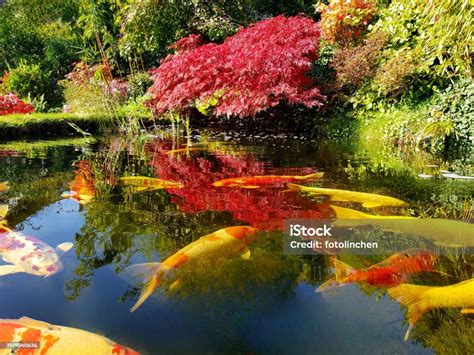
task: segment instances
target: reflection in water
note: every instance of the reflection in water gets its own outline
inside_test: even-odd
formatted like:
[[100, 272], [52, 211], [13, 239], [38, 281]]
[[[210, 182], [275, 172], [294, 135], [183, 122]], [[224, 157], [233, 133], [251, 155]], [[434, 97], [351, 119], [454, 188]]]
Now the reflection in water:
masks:
[[[382, 348], [402, 353], [423, 351], [419, 344], [440, 353], [467, 353], [474, 348], [473, 315], [459, 313], [459, 309], [442, 308], [431, 310], [418, 320], [407, 343], [403, 342], [404, 325], [396, 303], [389, 298], [386, 287], [401, 283], [439, 287], [453, 285], [472, 278], [472, 255], [438, 255], [434, 264], [421, 264], [408, 258], [391, 263], [382, 256], [340, 256], [335, 264], [352, 266], [342, 275], [327, 256], [292, 256], [283, 254], [282, 220], [292, 218], [334, 218], [334, 211], [326, 197], [311, 197], [286, 191], [284, 182], [255, 188], [214, 187], [213, 182], [238, 176], [286, 175], [301, 176], [324, 170], [324, 177], [304, 184], [343, 190], [358, 191], [398, 197], [409, 203], [409, 207], [353, 211], [373, 215], [407, 215], [468, 220], [474, 189], [470, 181], [423, 180], [417, 177], [425, 163], [400, 164], [399, 157], [372, 155], [353, 146], [334, 146], [287, 138], [278, 140], [241, 137], [237, 141], [210, 131], [195, 136], [191, 150], [166, 137], [166, 132], [145, 144], [114, 137], [91, 147], [44, 148], [41, 154], [25, 158], [21, 150], [5, 147], [8, 154], [0, 155], [0, 181], [10, 181], [11, 189], [0, 194], [0, 204], [9, 204], [8, 222], [17, 229], [35, 235], [51, 246], [67, 240], [74, 241], [75, 248], [64, 256], [65, 271], [50, 278], [35, 281], [11, 275], [0, 279], [0, 302], [8, 307], [4, 318], [18, 318], [27, 315], [53, 323], [69, 325], [107, 335], [144, 353], [171, 352], [262, 352], [271, 350], [281, 353], [328, 353], [353, 351], [373, 352]], [[239, 254], [197, 263], [169, 274], [152, 297], [133, 315], [127, 311], [137, 300], [143, 285], [125, 272], [130, 265], [163, 261], [204, 236], [223, 228], [248, 224], [261, 230], [249, 247], [250, 259], [242, 258]], [[132, 190], [119, 182], [123, 176], [144, 176], [182, 183], [182, 188]], [[86, 192], [88, 203], [79, 208], [67, 200], [54, 204], [67, 189]], [[339, 282], [355, 284], [315, 294], [313, 290], [334, 276]], [[34, 296], [25, 291], [29, 286], [42, 291]], [[347, 330], [347, 339], [333, 336], [342, 329]], [[433, 265], [436, 272], [411, 272], [430, 269]], [[71, 168], [71, 163], [80, 161], [79, 165]], [[356, 204], [349, 207], [363, 209]], [[289, 339], [298, 339], [299, 345]], [[81, 224], [68, 222], [75, 219]]]

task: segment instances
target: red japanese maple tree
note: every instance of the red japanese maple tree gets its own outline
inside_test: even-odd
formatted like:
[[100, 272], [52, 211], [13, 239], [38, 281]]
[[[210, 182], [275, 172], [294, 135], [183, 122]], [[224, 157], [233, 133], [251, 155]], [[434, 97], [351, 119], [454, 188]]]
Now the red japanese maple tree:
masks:
[[210, 43], [199, 46], [199, 38], [194, 35], [179, 41], [173, 46], [178, 52], [165, 58], [158, 69], [152, 71], [154, 83], [149, 91], [153, 98], [149, 104], [159, 116], [168, 111], [185, 111], [199, 103], [215, 100], [213, 114], [232, 116], [247, 117], [277, 105], [284, 100], [291, 104], [300, 104], [310, 107], [321, 106], [324, 98], [307, 75], [311, 68], [312, 63], [317, 57], [320, 34], [320, 25], [311, 19], [302, 16], [290, 17], [278, 16], [257, 23], [239, 31], [221, 44]]
[[34, 107], [24, 102], [20, 99], [13, 93], [11, 93], [4, 95], [0, 95], [0, 115], [4, 115], [18, 113], [22, 113], [26, 114], [34, 111]]

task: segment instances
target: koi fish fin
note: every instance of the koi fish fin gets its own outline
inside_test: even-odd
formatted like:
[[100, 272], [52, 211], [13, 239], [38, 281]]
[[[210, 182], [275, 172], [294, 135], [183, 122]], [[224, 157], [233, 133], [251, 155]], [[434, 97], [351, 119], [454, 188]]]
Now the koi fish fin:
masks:
[[69, 250], [73, 248], [74, 244], [70, 242], [64, 242], [66, 243], [62, 243], [57, 246], [56, 249], [57, 254], [60, 256], [64, 254], [69, 251]]
[[321, 293], [333, 290], [345, 285], [347, 285], [345, 283], [341, 283], [337, 282], [335, 277], [332, 277], [320, 285], [315, 291], [317, 293]]
[[2, 265], [4, 266], [0, 266], [0, 276], [4, 276], [17, 273], [21, 273], [25, 271], [18, 266], [14, 265]]
[[460, 313], [463, 314], [474, 314], [474, 309], [461, 309]]
[[408, 315], [409, 327], [405, 335], [404, 340], [407, 341], [409, 337], [410, 333], [413, 328], [415, 324], [429, 309], [425, 304], [424, 300], [425, 296], [425, 292], [432, 288], [429, 286], [422, 286], [406, 284], [401, 285], [393, 288], [388, 289], [388, 292], [392, 298], [408, 309]]
[[9, 206], [7, 205], [0, 205], [0, 220], [4, 219], [7, 215], [9, 210]]
[[363, 207], [368, 208], [373, 208], [377, 207], [382, 206], [382, 204], [375, 202], [363, 202], [362, 205]]
[[261, 186], [255, 185], [239, 185], [239, 187], [246, 189], [256, 189], [260, 187]]
[[126, 268], [125, 271], [133, 277], [137, 278], [141, 278], [146, 282], [151, 279], [154, 274], [158, 273], [161, 268], [161, 263], [153, 262], [155, 263], [144, 263], [132, 265]]
[[433, 243], [438, 246], [442, 247], [455, 248], [465, 248], [466, 246], [467, 245], [458, 244], [447, 241], [434, 241]]
[[143, 289], [137, 301], [131, 309], [130, 311], [133, 312], [139, 308], [158, 287], [160, 283], [160, 278], [155, 273], [147, 283]]
[[176, 279], [169, 287], [170, 290], [173, 291], [177, 290], [182, 284], [182, 280], [180, 279]]
[[296, 179], [299, 180], [312, 180], [322, 178], [324, 176], [324, 172], [316, 172], [311, 174], [303, 176], [297, 176]]
[[335, 269], [335, 279], [337, 283], [344, 283], [344, 281], [347, 277], [349, 274], [353, 273], [355, 269], [351, 266], [337, 259], [332, 259]]
[[284, 192], [295, 191], [303, 191], [304, 187], [304, 186], [296, 184], [290, 183], [287, 184], [288, 189], [286, 190], [284, 190]]
[[241, 251], [240, 249], [240, 254], [241, 258], [245, 260], [249, 260], [251, 256], [251, 252], [249, 248], [248, 247], [244, 247]]

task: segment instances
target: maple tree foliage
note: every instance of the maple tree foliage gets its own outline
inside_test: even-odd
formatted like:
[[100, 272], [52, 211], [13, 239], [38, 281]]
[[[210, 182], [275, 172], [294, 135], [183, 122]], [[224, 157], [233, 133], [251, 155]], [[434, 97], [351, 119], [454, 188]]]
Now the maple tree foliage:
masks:
[[328, 5], [319, 2], [316, 6], [316, 10], [321, 13], [321, 17], [322, 35], [323, 39], [330, 43], [336, 43], [345, 47], [353, 40], [359, 37], [363, 32], [372, 18], [373, 18], [377, 11], [375, 6], [375, 2], [368, 0], [331, 0]]
[[320, 25], [311, 19], [303, 16], [288, 17], [278, 16], [241, 29], [234, 35], [226, 39], [222, 44], [210, 43], [198, 46], [200, 38], [195, 35], [179, 40], [174, 46], [178, 51], [164, 59], [159, 68], [151, 71], [154, 83], [149, 91], [153, 99], [147, 104], [156, 111], [157, 116], [170, 111], [184, 111], [206, 101], [218, 99], [212, 112], [216, 115], [247, 117], [277, 105], [284, 100], [291, 104], [301, 104], [311, 108], [322, 105], [324, 98], [307, 75], [311, 68], [313, 62], [318, 56], [318, 46], [320, 35]]
[[250, 154], [242, 154], [236, 155], [226, 152], [215, 151], [200, 154], [196, 153], [188, 159], [185, 155], [171, 156], [167, 154], [172, 148], [171, 142], [157, 140], [147, 145], [147, 150], [151, 157], [150, 165], [154, 168], [156, 176], [162, 179], [181, 182], [184, 187], [179, 189], [167, 189], [171, 194], [171, 202], [177, 205], [180, 211], [186, 213], [197, 213], [205, 211], [217, 211], [230, 213], [234, 219], [263, 230], [283, 230], [284, 220], [289, 219], [321, 219], [328, 218], [331, 213], [330, 207], [313, 201], [298, 193], [284, 192], [287, 185], [283, 182], [255, 189], [213, 187], [212, 183], [220, 179], [274, 174], [279, 175], [304, 175], [314, 172], [314, 168], [270, 168], [268, 162], [260, 161]]
[[10, 114], [19, 113], [27, 114], [32, 112], [35, 110], [33, 106], [26, 103], [20, 99], [13, 93], [10, 93], [5, 95], [0, 95], [0, 115], [6, 115]]

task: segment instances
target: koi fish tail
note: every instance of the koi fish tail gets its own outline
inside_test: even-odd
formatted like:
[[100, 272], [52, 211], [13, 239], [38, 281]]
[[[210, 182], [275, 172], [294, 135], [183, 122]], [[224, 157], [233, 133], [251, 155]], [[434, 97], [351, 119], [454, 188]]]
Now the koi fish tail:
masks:
[[127, 272], [135, 277], [141, 277], [146, 282], [137, 301], [131, 309], [130, 311], [133, 312], [139, 308], [155, 291], [160, 285], [162, 279], [168, 269], [163, 267], [161, 263], [149, 263], [145, 264], [139, 264], [131, 266], [127, 268]]
[[287, 184], [288, 189], [283, 192], [297, 191], [299, 192], [304, 190], [304, 186], [296, 184], [290, 183]]
[[409, 337], [410, 333], [413, 328], [415, 324], [429, 309], [425, 304], [425, 292], [430, 289], [430, 286], [422, 286], [414, 285], [404, 284], [387, 290], [388, 292], [392, 298], [393, 298], [408, 309], [408, 314], [409, 326], [405, 335], [404, 340], [407, 341]]
[[303, 176], [299, 176], [295, 178], [298, 180], [312, 180], [322, 178], [324, 176], [324, 172], [318, 172], [310, 174]]
[[7, 215], [9, 210], [9, 206], [7, 205], [0, 205], [0, 220], [4, 219]]
[[349, 265], [337, 259], [332, 259], [335, 269], [335, 279], [337, 283], [345, 283], [346, 280], [349, 275], [353, 273], [355, 269]]
[[332, 290], [341, 286], [345, 285], [348, 275], [354, 272], [354, 268], [347, 264], [337, 259], [333, 258], [332, 260], [335, 270], [335, 275], [319, 286], [316, 290], [317, 293]]

